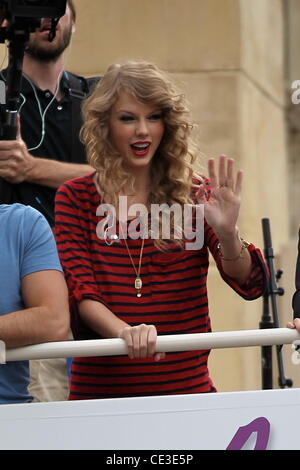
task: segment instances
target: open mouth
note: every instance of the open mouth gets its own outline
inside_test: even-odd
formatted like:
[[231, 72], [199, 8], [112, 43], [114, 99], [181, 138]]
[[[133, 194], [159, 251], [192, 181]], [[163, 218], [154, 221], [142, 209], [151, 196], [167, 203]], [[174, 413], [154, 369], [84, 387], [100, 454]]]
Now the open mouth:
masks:
[[131, 146], [134, 150], [143, 152], [144, 151], [148, 150], [151, 144], [148, 142], [146, 143], [139, 143], [131, 144]]
[[139, 143], [131, 144], [131, 148], [134, 155], [140, 157], [145, 156], [148, 154], [150, 147], [151, 143], [150, 142], [146, 142], [142, 143], [143, 142]]

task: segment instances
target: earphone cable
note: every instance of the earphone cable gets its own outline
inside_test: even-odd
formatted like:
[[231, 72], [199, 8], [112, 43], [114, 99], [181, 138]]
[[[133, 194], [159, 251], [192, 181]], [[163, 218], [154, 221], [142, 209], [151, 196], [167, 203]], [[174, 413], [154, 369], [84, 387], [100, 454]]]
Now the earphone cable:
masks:
[[[46, 131], [45, 118], [48, 110], [56, 98], [58, 94], [60, 86], [60, 80], [63, 73], [63, 69], [59, 74], [57, 80], [56, 88], [53, 97], [46, 107], [43, 113], [42, 109], [41, 104], [39, 99], [37, 95], [36, 88], [30, 79], [24, 74], [23, 75], [32, 87], [38, 107], [42, 125], [41, 136], [40, 141], [37, 146], [28, 149], [29, 152], [38, 149], [43, 143]], [[1, 70], [7, 56], [7, 49], [6, 47], [4, 57], [2, 63], [0, 67], [0, 76], [6, 84], [6, 80], [3, 75]], [[19, 108], [18, 113], [19, 115], [21, 111], [26, 102], [26, 98], [21, 92], [20, 95], [23, 100]]]
[[[63, 73], [63, 71], [61, 71], [58, 76], [57, 81], [55, 92], [51, 100], [48, 104], [43, 113], [39, 99], [37, 95], [36, 88], [35, 86], [28, 77], [24, 74], [23, 75], [30, 84], [33, 90], [36, 100], [41, 118], [42, 126], [41, 137], [40, 141], [37, 146], [28, 149], [28, 151], [30, 151], [37, 150], [42, 144], [43, 143], [46, 131], [45, 118], [48, 110], [56, 98], [58, 94], [60, 86], [60, 80]], [[22, 107], [24, 104], [23, 102]]]

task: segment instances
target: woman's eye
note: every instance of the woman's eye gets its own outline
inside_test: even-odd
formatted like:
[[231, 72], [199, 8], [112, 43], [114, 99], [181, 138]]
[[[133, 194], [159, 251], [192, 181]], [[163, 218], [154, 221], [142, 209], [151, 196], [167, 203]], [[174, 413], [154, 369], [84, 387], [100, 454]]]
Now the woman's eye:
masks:
[[152, 115], [148, 118], [153, 121], [160, 120], [162, 117], [162, 113], [156, 113]]
[[120, 116], [119, 119], [120, 121], [127, 122], [132, 121], [135, 119], [131, 116], [127, 115], [122, 115], [124, 116]]

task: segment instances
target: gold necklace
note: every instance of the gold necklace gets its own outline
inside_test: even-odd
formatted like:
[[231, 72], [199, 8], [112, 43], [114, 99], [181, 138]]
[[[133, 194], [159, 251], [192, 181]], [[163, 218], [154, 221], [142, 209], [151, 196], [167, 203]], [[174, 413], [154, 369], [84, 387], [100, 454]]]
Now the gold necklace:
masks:
[[122, 229], [121, 225], [120, 223], [120, 227], [126, 248], [134, 270], [136, 275], [136, 280], [135, 278], [134, 286], [137, 292], [136, 294], [138, 298], [142, 296], [141, 289], [142, 291], [142, 281], [140, 275], [141, 267], [141, 263], [143, 252], [145, 238], [143, 236], [142, 243], [142, 244], [140, 252], [138, 269], [136, 269], [136, 267], [133, 261], [127, 242]]

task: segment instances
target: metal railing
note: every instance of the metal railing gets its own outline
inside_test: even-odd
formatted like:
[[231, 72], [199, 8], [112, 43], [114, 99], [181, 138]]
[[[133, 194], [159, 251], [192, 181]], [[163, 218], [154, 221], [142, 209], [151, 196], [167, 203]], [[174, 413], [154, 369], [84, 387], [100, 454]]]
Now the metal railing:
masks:
[[[281, 328], [275, 328], [263, 330], [246, 330], [206, 333], [171, 335], [167, 335], [157, 336], [156, 352], [169, 352], [210, 349], [228, 348], [290, 344], [297, 340], [300, 342], [300, 335], [295, 329]], [[6, 361], [12, 361], [40, 359], [76, 357], [106, 356], [117, 355], [123, 355], [127, 354], [127, 348], [123, 339], [100, 339], [95, 340], [69, 341], [46, 343], [6, 350]]]

